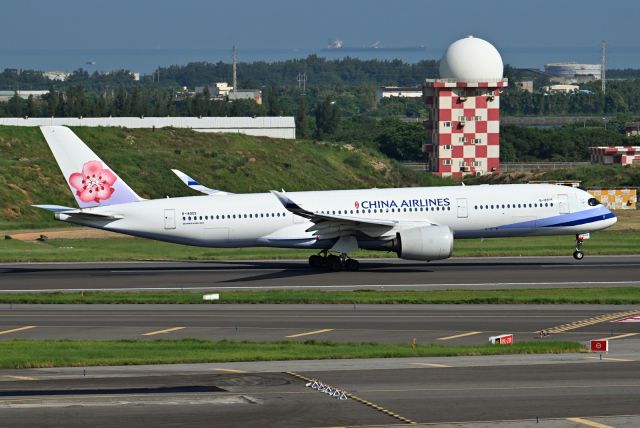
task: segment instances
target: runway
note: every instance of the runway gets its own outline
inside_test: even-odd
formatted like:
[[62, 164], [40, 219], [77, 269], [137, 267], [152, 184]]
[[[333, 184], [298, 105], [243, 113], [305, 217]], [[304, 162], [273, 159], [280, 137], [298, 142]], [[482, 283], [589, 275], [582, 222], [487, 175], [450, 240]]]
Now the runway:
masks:
[[477, 344], [487, 342], [489, 336], [506, 333], [514, 333], [517, 341], [532, 340], [539, 337], [539, 331], [566, 325], [568, 330], [549, 335], [548, 339], [585, 340], [606, 337], [623, 336], [617, 342], [640, 344], [640, 322], [615, 322], [640, 312], [639, 307], [618, 305], [165, 305], [8, 305], [0, 305], [0, 340], [20, 339], [173, 339], [191, 337], [215, 340], [221, 339], [271, 341], [315, 339], [319, 340], [391, 343], [410, 343], [415, 339], [419, 343]]
[[[640, 313], [638, 306], [610, 305], [0, 305], [0, 341], [15, 339], [175, 339], [189, 337], [217, 340], [319, 340], [394, 343], [480, 344], [495, 334], [514, 333], [516, 341], [610, 339], [611, 351], [602, 358], [595, 354], [303, 361], [247, 362], [181, 365], [0, 370], [0, 427], [41, 426], [88, 426], [244, 426], [312, 427], [382, 425], [400, 426], [410, 421], [422, 425], [451, 423], [453, 427], [502, 427], [541, 426], [563, 428], [582, 426], [640, 426], [640, 357], [640, 323], [618, 322]], [[226, 290], [283, 288], [364, 289], [487, 289], [640, 286], [640, 256], [614, 257], [590, 257], [578, 263], [568, 258], [468, 258], [426, 264], [384, 259], [362, 261], [362, 272], [332, 272], [311, 270], [301, 261], [177, 262], [0, 264], [0, 292], [25, 290], [164, 289]], [[350, 394], [341, 401], [306, 386], [306, 379], [316, 379]], [[540, 338], [541, 329], [552, 333]]]
[[490, 289], [635, 286], [640, 285], [640, 256], [590, 256], [579, 262], [569, 257], [456, 258], [438, 262], [420, 263], [391, 259], [363, 259], [360, 272], [332, 272], [308, 267], [306, 261], [230, 261], [180, 262], [57, 263], [0, 264], [0, 292], [13, 291], [119, 289], [182, 289], [187, 290], [228, 289], [292, 289], [313, 288], [336, 289]]
[[[209, 365], [193, 365], [176, 367], [161, 374], [145, 371], [145, 367], [109, 368], [90, 368], [84, 377], [78, 369], [50, 369], [19, 371], [22, 380], [9, 380], [6, 371], [0, 371], [0, 425], [55, 427], [62, 421], [69, 427], [168, 426], [295, 427], [311, 427], [383, 425], [456, 423], [458, 427], [501, 426], [534, 426], [536, 420], [548, 427], [566, 427], [587, 426], [574, 421], [603, 422], [618, 421], [615, 426], [636, 426], [639, 421], [637, 404], [640, 400], [640, 363], [595, 361], [576, 364], [561, 362], [541, 364], [502, 365], [484, 357], [472, 366], [458, 365], [465, 359], [447, 358], [448, 366], [429, 363], [427, 359], [393, 360], [397, 368], [381, 368], [335, 369], [341, 362], [329, 362], [315, 371], [300, 371], [305, 362], [290, 362], [288, 372], [248, 371]], [[344, 391], [348, 398], [340, 400], [306, 386], [305, 379], [315, 379]]]

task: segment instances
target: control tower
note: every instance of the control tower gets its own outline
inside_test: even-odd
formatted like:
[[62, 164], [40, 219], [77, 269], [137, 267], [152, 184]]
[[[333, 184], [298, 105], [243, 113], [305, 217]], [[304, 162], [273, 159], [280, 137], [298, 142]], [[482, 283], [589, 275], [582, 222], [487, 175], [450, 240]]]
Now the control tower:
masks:
[[451, 43], [440, 62], [440, 79], [427, 79], [423, 84], [423, 97], [431, 116], [425, 123], [425, 127], [432, 136], [431, 143], [423, 147], [427, 160], [427, 169], [436, 175], [461, 178], [466, 175], [479, 175], [499, 171], [499, 101], [501, 89], [507, 85], [507, 79], [503, 79], [503, 64], [501, 56], [493, 45], [482, 39], [470, 36]]

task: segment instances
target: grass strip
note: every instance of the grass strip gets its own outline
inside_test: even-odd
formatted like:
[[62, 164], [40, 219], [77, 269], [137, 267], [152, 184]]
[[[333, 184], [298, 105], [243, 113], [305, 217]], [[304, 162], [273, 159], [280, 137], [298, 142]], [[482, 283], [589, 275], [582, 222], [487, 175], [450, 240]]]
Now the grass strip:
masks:
[[550, 354], [585, 352], [585, 348], [580, 343], [547, 341], [523, 342], [508, 346], [490, 345], [452, 345], [430, 344], [413, 346], [408, 344], [343, 343], [310, 340], [302, 342], [294, 341], [264, 342], [231, 341], [227, 340], [215, 341], [194, 339], [145, 341], [141, 340], [16, 340], [0, 341], [0, 368], [35, 368], [68, 366], [81, 367], [93, 366], [225, 362], [287, 360], [422, 357], [469, 356], [517, 354]]
[[[265, 248], [217, 249], [185, 246], [137, 238], [127, 239], [116, 238], [102, 239], [89, 238], [85, 239], [51, 239], [45, 242], [34, 241], [0, 240], [0, 262], [36, 262], [57, 261], [80, 262], [134, 260], [174, 260], [178, 257], [183, 260], [243, 260], [305, 259], [318, 251], [289, 249]], [[575, 238], [571, 235], [565, 236], [547, 236], [479, 239], [455, 240], [454, 256], [562, 256], [570, 258], [575, 246]], [[585, 250], [588, 255], [602, 255], [637, 254], [640, 247], [640, 230], [627, 230], [625, 231], [605, 231], [592, 234], [591, 239], [586, 243]], [[350, 255], [355, 258], [388, 257], [396, 257], [396, 253], [367, 251], [359, 250]]]
[[[224, 290], [200, 292], [96, 292], [40, 293], [0, 294], [0, 303], [9, 304], [200, 304], [204, 303], [215, 304], [385, 304], [636, 304], [640, 303], [640, 287], [612, 287], [610, 288], [579, 288], [492, 290], [405, 290], [380, 291], [367, 289], [350, 291], [297, 290], [237, 291]], [[211, 292], [220, 293], [220, 300], [204, 302], [201, 296]]]

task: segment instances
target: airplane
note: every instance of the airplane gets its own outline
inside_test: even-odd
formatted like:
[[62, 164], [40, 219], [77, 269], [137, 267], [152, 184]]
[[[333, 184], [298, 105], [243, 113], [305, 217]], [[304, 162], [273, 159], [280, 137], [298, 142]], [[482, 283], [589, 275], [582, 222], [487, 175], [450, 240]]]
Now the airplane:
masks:
[[348, 255], [357, 249], [394, 252], [402, 259], [424, 261], [447, 259], [453, 254], [454, 239], [554, 235], [576, 235], [576, 247], [572, 257], [580, 261], [584, 256], [583, 243], [589, 233], [607, 228], [617, 223], [616, 216], [591, 195], [580, 189], [549, 184], [521, 184], [425, 187], [292, 192], [274, 191], [267, 193], [235, 194], [205, 187], [184, 173], [174, 170], [183, 183], [207, 196], [171, 197], [147, 200], [140, 197], [69, 128], [62, 126], [42, 126], [41, 130], [80, 208], [52, 205], [33, 205], [53, 212], [57, 220], [134, 236], [187, 245], [224, 248], [266, 247], [315, 249], [319, 252], [309, 257], [309, 264], [314, 267], [327, 267], [331, 270], [359, 270], [359, 262]]

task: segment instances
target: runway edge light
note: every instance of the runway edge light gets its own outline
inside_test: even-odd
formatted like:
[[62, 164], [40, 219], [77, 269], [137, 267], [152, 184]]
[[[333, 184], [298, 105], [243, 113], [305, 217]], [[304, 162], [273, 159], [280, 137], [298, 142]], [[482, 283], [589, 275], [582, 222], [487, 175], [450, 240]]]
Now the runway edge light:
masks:
[[601, 340], [591, 340], [590, 343], [590, 348], [591, 352], [608, 352], [608, 340], [604, 339], [599, 339]]
[[213, 294], [207, 294], [203, 296], [203, 300], [208, 301], [219, 300], [219, 294], [217, 293]]
[[489, 343], [493, 344], [502, 345], [509, 345], [513, 344], [514, 341], [513, 334], [505, 334], [501, 335], [493, 336], [489, 337]]

